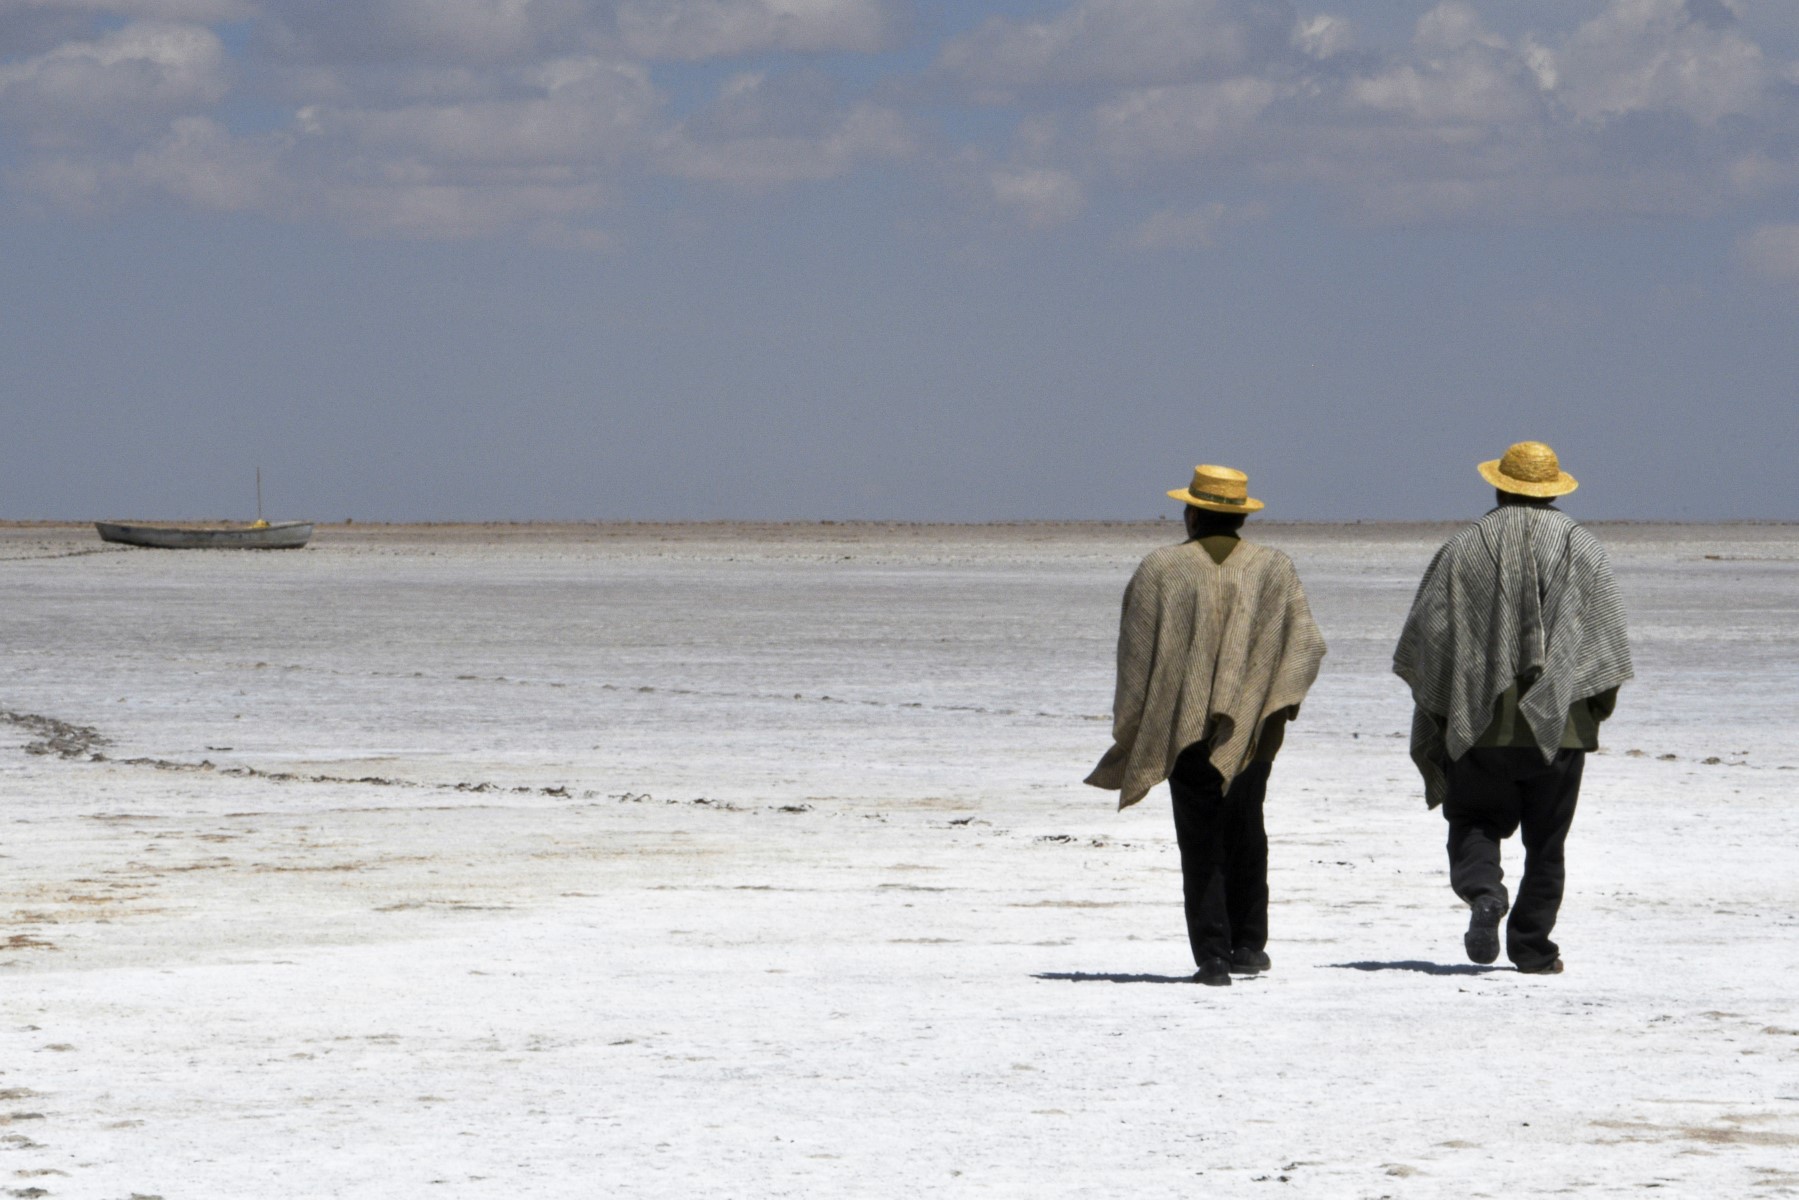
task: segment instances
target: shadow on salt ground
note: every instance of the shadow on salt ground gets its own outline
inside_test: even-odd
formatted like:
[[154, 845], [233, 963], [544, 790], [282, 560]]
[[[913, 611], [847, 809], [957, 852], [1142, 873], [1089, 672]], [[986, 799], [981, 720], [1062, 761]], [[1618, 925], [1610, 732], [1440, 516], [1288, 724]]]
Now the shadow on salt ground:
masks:
[[1332, 969], [1350, 969], [1368, 972], [1377, 971], [1404, 971], [1443, 976], [1476, 975], [1500, 971], [1510, 971], [1514, 968], [1471, 964], [1444, 964], [1415, 960], [1382, 962], [1370, 961], [1324, 964]]
[[1193, 981], [1191, 975], [1170, 976], [1153, 974], [1131, 973], [1051, 972], [1034, 974], [1033, 978], [1052, 981], [1086, 982], [1138, 983], [1189, 984]]

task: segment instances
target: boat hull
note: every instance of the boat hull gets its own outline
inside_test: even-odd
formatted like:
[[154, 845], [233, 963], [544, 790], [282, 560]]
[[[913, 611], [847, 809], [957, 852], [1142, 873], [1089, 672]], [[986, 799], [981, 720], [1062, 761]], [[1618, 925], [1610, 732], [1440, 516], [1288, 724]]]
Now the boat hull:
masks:
[[293, 521], [276, 523], [261, 527], [214, 528], [142, 525], [125, 523], [95, 522], [96, 530], [103, 541], [149, 548], [176, 549], [298, 549], [306, 544], [313, 532], [314, 523]]

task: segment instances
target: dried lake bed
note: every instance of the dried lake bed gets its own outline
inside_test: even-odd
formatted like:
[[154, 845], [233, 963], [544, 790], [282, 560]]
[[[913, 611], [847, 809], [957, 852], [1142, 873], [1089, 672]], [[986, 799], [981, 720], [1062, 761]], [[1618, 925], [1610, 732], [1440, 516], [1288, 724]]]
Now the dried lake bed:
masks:
[[1638, 671], [1587, 770], [1560, 927], [1568, 974], [1543, 979], [1465, 963], [1441, 842], [1404, 749], [1409, 703], [1387, 662], [1416, 579], [1450, 525], [1262, 525], [1250, 532], [1295, 559], [1331, 652], [1270, 782], [1272, 973], [1223, 990], [1192, 987], [1165, 791], [1126, 813], [1079, 781], [1107, 744], [1117, 600], [1137, 558], [1178, 535], [1173, 524], [326, 526], [297, 553], [166, 552], [102, 548], [88, 526], [0, 526], [0, 1194], [66, 1197], [719, 1196], [1417, 1196], [1799, 1194], [1799, 525], [1599, 525], [1625, 592]]

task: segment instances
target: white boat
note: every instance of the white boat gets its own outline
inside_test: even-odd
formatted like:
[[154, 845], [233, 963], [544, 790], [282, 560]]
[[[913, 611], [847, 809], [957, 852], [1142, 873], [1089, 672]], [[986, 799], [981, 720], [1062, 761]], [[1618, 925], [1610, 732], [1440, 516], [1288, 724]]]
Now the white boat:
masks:
[[95, 526], [102, 541], [144, 547], [174, 549], [218, 548], [223, 549], [296, 549], [305, 546], [315, 528], [312, 522], [292, 521], [269, 523], [259, 521], [245, 526], [164, 526], [129, 523], [96, 522]]

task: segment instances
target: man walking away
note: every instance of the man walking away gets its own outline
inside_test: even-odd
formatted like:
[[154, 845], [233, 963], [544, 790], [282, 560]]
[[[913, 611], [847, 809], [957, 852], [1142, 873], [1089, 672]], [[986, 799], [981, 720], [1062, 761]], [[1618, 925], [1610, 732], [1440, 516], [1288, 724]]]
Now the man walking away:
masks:
[[1262, 812], [1266, 783], [1288, 719], [1295, 716], [1326, 651], [1291, 562], [1284, 553], [1240, 539], [1238, 532], [1247, 515], [1265, 506], [1247, 495], [1247, 475], [1227, 467], [1196, 466], [1190, 487], [1166, 493], [1186, 504], [1187, 542], [1151, 552], [1139, 565], [1125, 592], [1118, 645], [1113, 744], [1085, 783], [1121, 792], [1120, 810], [1138, 802], [1156, 784], [1169, 780], [1181, 859], [1188, 936], [1201, 984], [1229, 985], [1231, 972], [1252, 973], [1267, 969], [1267, 842]]
[[1551, 503], [1579, 486], [1543, 442], [1521, 442], [1477, 469], [1497, 490], [1497, 507], [1444, 543], [1425, 572], [1395, 652], [1394, 670], [1410, 685], [1415, 705], [1410, 752], [1423, 777], [1428, 806], [1441, 806], [1447, 820], [1451, 887], [1472, 909], [1464, 944], [1470, 960], [1487, 965], [1499, 956], [1498, 925], [1509, 909], [1500, 856], [1500, 842], [1521, 829], [1526, 861], [1506, 928], [1506, 954], [1521, 972], [1555, 974], [1564, 970], [1557, 943], [1550, 939], [1564, 892], [1564, 842], [1574, 814], [1586, 752], [1597, 748], [1598, 725], [1613, 711], [1618, 687], [1632, 676], [1622, 605], [1605, 551], [1594, 537]]

